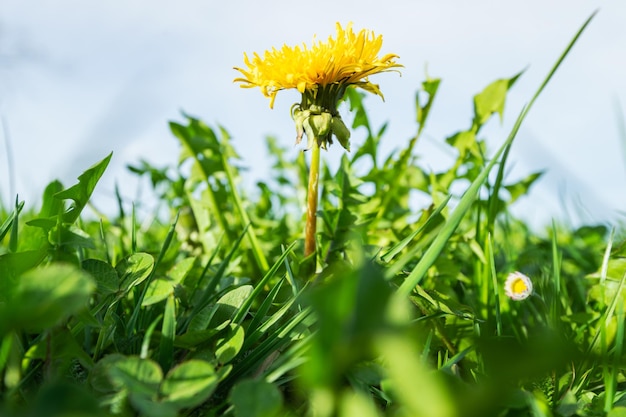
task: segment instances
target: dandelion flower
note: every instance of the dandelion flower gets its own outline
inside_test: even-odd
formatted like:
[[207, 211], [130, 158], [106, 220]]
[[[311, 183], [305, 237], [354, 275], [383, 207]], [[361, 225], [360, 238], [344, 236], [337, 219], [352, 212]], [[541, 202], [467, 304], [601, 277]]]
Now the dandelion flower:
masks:
[[310, 48], [305, 44], [293, 47], [285, 45], [280, 49], [273, 48], [265, 52], [263, 58], [255, 52], [251, 58], [244, 53], [245, 68], [234, 67], [244, 76], [234, 79], [244, 88], [259, 87], [263, 95], [270, 99], [270, 107], [273, 108], [277, 92], [286, 89], [297, 89], [302, 95], [302, 102], [292, 107], [292, 117], [296, 124], [297, 136], [296, 143], [300, 142], [305, 132], [307, 136], [309, 150], [315, 142], [324, 149], [332, 143], [332, 134], [336, 137], [345, 149], [349, 150], [349, 132], [338, 113], [337, 104], [343, 97], [348, 87], [358, 87], [383, 97], [378, 85], [371, 83], [368, 76], [392, 70], [402, 66], [395, 61], [398, 56], [394, 54], [379, 55], [382, 44], [382, 37], [364, 29], [354, 34], [351, 23], [344, 29], [338, 22], [336, 28], [337, 32], [336, 37], [330, 37], [326, 42], [314, 41]]
[[307, 196], [307, 218], [305, 232], [305, 257], [316, 253], [316, 219], [319, 181], [320, 149], [326, 149], [332, 142], [333, 135], [346, 150], [350, 150], [350, 132], [336, 110], [348, 87], [358, 87], [383, 97], [382, 93], [377, 85], [370, 82], [368, 77], [375, 74], [395, 70], [402, 65], [396, 63], [397, 55], [393, 54], [379, 55], [382, 44], [382, 37], [364, 29], [357, 33], [353, 32], [351, 23], [344, 29], [338, 22], [336, 28], [336, 37], [329, 37], [326, 42], [314, 40], [310, 48], [305, 44], [293, 47], [285, 45], [280, 49], [273, 48], [265, 52], [263, 58], [255, 52], [251, 58], [244, 53], [245, 68], [234, 67], [243, 76], [233, 79], [244, 88], [252, 88], [259, 87], [263, 95], [270, 99], [270, 108], [273, 108], [277, 92], [286, 89], [297, 89], [302, 95], [301, 103], [292, 105], [291, 114], [296, 126], [296, 144], [300, 143], [305, 132], [307, 137], [307, 149], [311, 149], [311, 158]]
[[521, 273], [516, 271], [508, 275], [505, 284], [505, 293], [510, 299], [518, 301], [523, 300], [529, 297], [533, 290], [533, 285], [531, 279], [527, 276]]

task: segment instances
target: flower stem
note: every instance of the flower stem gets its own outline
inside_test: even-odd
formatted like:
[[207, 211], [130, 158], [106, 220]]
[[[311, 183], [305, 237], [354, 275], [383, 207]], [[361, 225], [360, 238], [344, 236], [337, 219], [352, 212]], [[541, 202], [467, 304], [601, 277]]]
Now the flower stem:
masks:
[[318, 200], [319, 169], [320, 165], [320, 147], [315, 139], [313, 142], [309, 175], [307, 198], [307, 215], [305, 233], [305, 257], [315, 253], [316, 249], [316, 225], [317, 221], [316, 216]]

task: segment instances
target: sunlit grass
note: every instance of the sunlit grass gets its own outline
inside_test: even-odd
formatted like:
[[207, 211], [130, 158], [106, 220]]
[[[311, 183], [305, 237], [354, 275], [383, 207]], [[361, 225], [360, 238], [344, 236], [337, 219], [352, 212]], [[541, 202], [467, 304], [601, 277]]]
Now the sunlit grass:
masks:
[[[349, 89], [345, 97], [354, 115], [352, 130], [364, 134], [361, 146], [344, 155], [336, 168], [321, 163], [317, 243], [318, 273], [313, 276], [303, 254], [305, 219], [303, 213], [308, 167], [301, 153], [275, 139], [267, 139], [272, 173], [253, 190], [240, 188], [245, 171], [226, 130], [189, 117], [169, 125], [182, 150], [171, 166], [155, 167], [145, 160], [129, 168], [137, 175], [150, 177], [155, 195], [169, 215], [143, 214], [142, 201], [126, 202], [118, 195], [119, 213], [84, 216], [110, 155], [86, 169], [73, 187], [52, 181], [37, 204], [17, 201], [0, 209], [0, 415], [7, 416], [362, 416], [620, 416], [626, 411], [624, 367], [624, 324], [626, 265], [622, 233], [595, 224], [569, 229], [555, 223], [536, 233], [509, 210], [541, 177], [535, 172], [513, 183], [504, 175], [509, 148], [524, 118], [581, 33], [583, 26], [521, 112], [511, 133], [494, 153], [477, 133], [501, 113], [509, 90], [520, 74], [491, 83], [475, 96], [472, 125], [442, 140], [457, 157], [448, 168], [433, 172], [420, 165], [413, 149], [424, 129], [441, 80], [429, 78], [422, 83], [416, 106], [418, 134], [406, 141], [406, 147], [386, 156], [378, 153], [386, 128], [371, 126], [363, 95]], [[506, 277], [518, 270], [532, 281], [532, 294], [508, 298], [504, 288]], [[408, 202], [410, 193], [420, 193], [429, 203], [416, 209]], [[459, 184], [470, 184], [458, 195]], [[133, 203], [130, 214], [122, 208]]]

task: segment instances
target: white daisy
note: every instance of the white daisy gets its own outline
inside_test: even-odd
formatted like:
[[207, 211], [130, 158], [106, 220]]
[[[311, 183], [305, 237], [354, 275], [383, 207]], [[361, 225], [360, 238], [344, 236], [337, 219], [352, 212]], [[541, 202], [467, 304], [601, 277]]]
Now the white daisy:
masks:
[[504, 286], [505, 290], [505, 294], [510, 298], [517, 301], [523, 300], [529, 297], [533, 291], [533, 285], [531, 279], [525, 275], [520, 272], [516, 271], [517, 272], [510, 273], [507, 278]]

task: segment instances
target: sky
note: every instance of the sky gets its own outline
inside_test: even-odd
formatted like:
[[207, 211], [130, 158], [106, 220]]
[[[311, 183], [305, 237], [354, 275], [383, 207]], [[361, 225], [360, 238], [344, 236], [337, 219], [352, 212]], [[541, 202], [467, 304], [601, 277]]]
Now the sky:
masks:
[[[127, 199], [141, 198], [138, 181], [125, 167], [144, 159], [158, 166], [175, 165], [180, 147], [168, 129], [168, 121], [184, 122], [182, 112], [201, 118], [211, 126], [224, 125], [249, 171], [244, 186], [252, 189], [256, 181], [267, 177], [269, 170], [264, 138], [270, 134], [290, 148], [296, 135], [288, 110], [299, 98], [295, 91], [280, 91], [273, 110], [258, 89], [242, 89], [231, 81], [239, 74], [232, 67], [243, 65], [243, 53], [262, 52], [268, 48], [312, 42], [313, 35], [322, 40], [335, 33], [335, 22], [352, 23], [355, 30], [366, 28], [383, 35], [382, 53], [396, 53], [404, 67], [401, 74], [377, 74], [370, 80], [380, 85], [386, 101], [370, 94], [365, 102], [374, 126], [390, 122], [383, 143], [383, 154], [403, 147], [416, 132], [415, 95], [426, 74], [443, 79], [423, 139], [415, 150], [423, 166], [436, 170], [447, 166], [451, 159], [440, 147], [445, 138], [471, 125], [472, 97], [492, 81], [525, 71], [508, 96], [503, 123], [494, 118], [485, 132], [492, 153], [504, 141], [517, 116], [580, 26], [596, 10], [600, 10], [533, 108], [518, 134], [509, 159], [511, 180], [541, 170], [546, 172], [530, 194], [515, 205], [515, 212], [537, 225], [554, 219], [578, 223], [622, 221], [626, 202], [625, 138], [620, 136], [619, 124], [626, 105], [626, 2], [575, 0], [509, 2], [498, 0], [387, 0], [335, 1], [297, 2], [282, 0], [224, 2], [191, 0], [172, 1], [154, 0], [91, 2], [76, 0], [37, 0], [1, 0], [0, 15], [0, 200], [7, 206], [19, 194], [29, 207], [37, 205], [45, 185], [56, 177], [69, 187], [86, 168], [113, 152], [112, 162], [95, 191], [94, 201], [103, 207], [114, 206], [114, 189], [116, 182]], [[322, 156], [333, 164], [344, 151], [336, 145]], [[353, 131], [353, 150], [363, 139], [363, 132]], [[293, 157], [303, 149], [293, 146]]]

